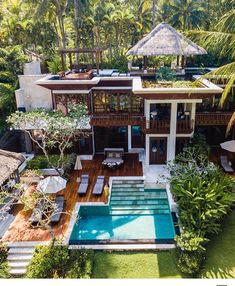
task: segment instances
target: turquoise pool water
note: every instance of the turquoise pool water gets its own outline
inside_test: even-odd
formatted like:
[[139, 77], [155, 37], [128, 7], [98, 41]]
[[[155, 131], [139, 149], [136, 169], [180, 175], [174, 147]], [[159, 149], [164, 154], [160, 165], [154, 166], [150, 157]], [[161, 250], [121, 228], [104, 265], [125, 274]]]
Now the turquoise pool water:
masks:
[[174, 238], [175, 234], [173, 225], [172, 220], [170, 215], [129, 215], [125, 216], [111, 215], [106, 216], [93, 216], [83, 217], [74, 228], [70, 240], [70, 244], [75, 244], [79, 242], [101, 240], [133, 240], [137, 239], [142, 240], [170, 240]]
[[70, 244], [93, 243], [106, 240], [117, 241], [139, 240], [164, 241], [173, 241], [175, 234], [174, 226], [165, 189], [143, 189], [143, 183], [123, 182], [116, 181], [116, 184], [114, 181], [112, 188], [112, 193], [109, 206], [80, 206], [79, 219], [77, 223], [74, 227], [70, 239]]

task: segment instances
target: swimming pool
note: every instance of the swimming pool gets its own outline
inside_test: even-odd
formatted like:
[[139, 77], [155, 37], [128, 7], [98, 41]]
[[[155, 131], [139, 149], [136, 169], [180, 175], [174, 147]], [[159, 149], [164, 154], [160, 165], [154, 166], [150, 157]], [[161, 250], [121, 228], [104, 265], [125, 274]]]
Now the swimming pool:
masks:
[[160, 242], [170, 242], [174, 239], [175, 233], [174, 226], [169, 206], [166, 189], [143, 189], [143, 182], [124, 182], [114, 181], [112, 187], [112, 193], [109, 206], [80, 206], [79, 219], [77, 223], [74, 227], [70, 239], [70, 244], [77, 244], [100, 243], [107, 241], [121, 243], [131, 241], [135, 242], [139, 241]]

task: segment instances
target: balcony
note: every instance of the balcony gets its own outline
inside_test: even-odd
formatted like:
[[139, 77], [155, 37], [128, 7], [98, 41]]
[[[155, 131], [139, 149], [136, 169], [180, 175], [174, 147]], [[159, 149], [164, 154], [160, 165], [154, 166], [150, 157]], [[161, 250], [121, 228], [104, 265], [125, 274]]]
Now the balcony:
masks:
[[[170, 120], [151, 120], [146, 122], [148, 127], [150, 128], [145, 128], [144, 131], [147, 134], [169, 134], [170, 132]], [[193, 132], [193, 120], [178, 120], [177, 123], [177, 128], [176, 130], [177, 134], [189, 134]]]
[[195, 124], [199, 126], [210, 126], [208, 125], [220, 126], [227, 125], [233, 113], [231, 112], [198, 112], [197, 111], [196, 116]]
[[94, 115], [91, 115], [91, 117], [90, 124], [94, 126], [112, 127], [113, 126], [122, 126], [133, 125], [144, 126], [146, 121], [145, 122], [145, 117], [141, 115], [124, 115], [111, 114], [107, 115], [103, 114], [98, 114]]

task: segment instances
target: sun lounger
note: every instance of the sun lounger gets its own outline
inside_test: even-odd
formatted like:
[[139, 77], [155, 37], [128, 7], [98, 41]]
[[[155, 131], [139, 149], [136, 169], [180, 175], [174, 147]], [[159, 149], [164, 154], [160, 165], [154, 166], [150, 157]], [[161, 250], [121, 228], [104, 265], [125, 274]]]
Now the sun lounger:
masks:
[[227, 156], [220, 156], [220, 163], [225, 172], [229, 173], [233, 173], [234, 171], [234, 170], [231, 166], [228, 160]]
[[92, 193], [95, 195], [101, 195], [103, 191], [104, 183], [104, 176], [99, 176], [98, 175], [97, 180]]
[[79, 186], [78, 191], [77, 191], [79, 195], [86, 194], [89, 182], [89, 175], [87, 174], [85, 174], [81, 176], [81, 182]]
[[55, 203], [57, 204], [57, 211], [56, 209], [55, 214], [53, 214], [51, 218], [51, 222], [54, 223], [59, 222], [60, 219], [63, 211], [64, 209], [64, 207], [65, 201], [63, 196], [60, 196], [56, 197]]
[[0, 221], [0, 239], [4, 236], [5, 232], [6, 232], [13, 221], [14, 221], [15, 217], [14, 215], [7, 213], [6, 214], [5, 218]]

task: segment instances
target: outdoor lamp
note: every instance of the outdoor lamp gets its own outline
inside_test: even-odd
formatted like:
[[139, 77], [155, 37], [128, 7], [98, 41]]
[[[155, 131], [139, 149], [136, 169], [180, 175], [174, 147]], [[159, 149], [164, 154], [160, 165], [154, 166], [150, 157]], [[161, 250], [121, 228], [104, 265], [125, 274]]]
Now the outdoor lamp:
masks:
[[152, 147], [152, 152], [155, 153], [157, 152], [157, 147]]

